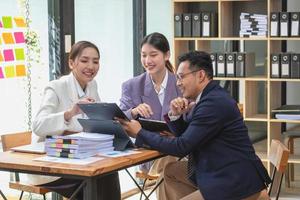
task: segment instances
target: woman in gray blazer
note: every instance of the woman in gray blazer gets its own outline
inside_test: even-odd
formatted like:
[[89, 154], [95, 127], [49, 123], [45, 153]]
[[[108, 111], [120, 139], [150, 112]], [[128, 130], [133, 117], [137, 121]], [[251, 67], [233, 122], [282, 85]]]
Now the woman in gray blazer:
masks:
[[[34, 133], [38, 136], [37, 141], [43, 141], [47, 135], [60, 135], [72, 132], [79, 132], [83, 130], [77, 119], [82, 115], [78, 106], [77, 103], [83, 103], [100, 102], [100, 100], [97, 89], [97, 84], [94, 78], [97, 74], [99, 69], [99, 64], [100, 54], [98, 48], [90, 42], [86, 41], [80, 41], [72, 46], [69, 56], [69, 66], [72, 71], [69, 75], [64, 76], [57, 80], [51, 81], [45, 89], [43, 100], [34, 120], [32, 128]], [[31, 175], [29, 179], [35, 185], [39, 185], [49, 189], [69, 198], [76, 189], [81, 184], [81, 180], [77, 180], [55, 177]], [[115, 173], [98, 179], [98, 195], [102, 199], [120, 200], [120, 189], [118, 173]], [[82, 191], [77, 198], [82, 200]]]

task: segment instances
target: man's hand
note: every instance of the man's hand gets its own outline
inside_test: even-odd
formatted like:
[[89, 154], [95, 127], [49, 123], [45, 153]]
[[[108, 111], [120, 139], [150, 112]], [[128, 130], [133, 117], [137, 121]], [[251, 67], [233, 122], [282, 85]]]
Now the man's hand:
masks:
[[118, 121], [119, 121], [122, 126], [127, 133], [130, 137], [136, 138], [136, 137], [138, 133], [141, 129], [142, 128], [139, 122], [135, 120], [128, 121], [120, 118], [114, 118]]
[[148, 104], [144, 103], [143, 103], [141, 104], [140, 104], [136, 107], [131, 110], [131, 112], [132, 118], [136, 118], [138, 114], [139, 115], [142, 116], [144, 118], [150, 118], [151, 116], [152, 114], [153, 116], [153, 112], [151, 108]]
[[186, 98], [178, 97], [174, 99], [173, 99], [170, 104], [170, 114], [173, 116], [177, 116], [181, 115], [190, 111], [191, 109], [195, 104], [195, 102], [189, 102]]

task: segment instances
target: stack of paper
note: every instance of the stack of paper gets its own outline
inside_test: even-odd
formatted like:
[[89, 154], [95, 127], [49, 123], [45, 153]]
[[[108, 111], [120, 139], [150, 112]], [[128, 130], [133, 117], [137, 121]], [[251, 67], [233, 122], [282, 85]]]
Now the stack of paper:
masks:
[[90, 157], [95, 155], [101, 152], [105, 152], [114, 150], [113, 143], [114, 135], [107, 134], [93, 133], [82, 132], [70, 135], [62, 136], [47, 136], [45, 143], [45, 149], [48, 156], [62, 157], [67, 158], [76, 158], [80, 159]]
[[241, 12], [240, 19], [240, 31], [239, 33], [240, 37], [256, 37], [258, 36], [263, 37], [267, 36], [267, 15], [258, 14], [242, 13]]

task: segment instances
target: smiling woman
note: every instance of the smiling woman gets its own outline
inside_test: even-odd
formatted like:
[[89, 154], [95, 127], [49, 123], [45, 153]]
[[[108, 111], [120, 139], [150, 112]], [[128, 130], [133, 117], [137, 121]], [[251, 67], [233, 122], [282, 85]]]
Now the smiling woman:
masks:
[[[81, 117], [80, 110], [77, 104], [80, 103], [101, 102], [97, 90], [97, 84], [94, 78], [97, 74], [99, 69], [99, 62], [100, 56], [98, 48], [93, 43], [86, 41], [80, 41], [72, 46], [69, 58], [69, 66], [72, 70], [70, 74], [62, 77], [58, 80], [51, 81], [44, 91], [44, 96], [39, 110], [33, 122], [33, 132], [39, 137], [38, 140], [43, 141], [47, 135], [61, 135], [68, 132], [79, 132], [83, 130], [77, 119]], [[67, 179], [63, 178], [31, 175], [31, 184], [35, 185], [39, 185], [56, 192], [68, 198], [70, 198], [73, 192], [78, 188], [81, 183], [80, 180]], [[105, 191], [98, 195], [103, 199], [120, 199], [120, 189], [118, 176], [117, 172], [109, 175], [102, 177], [97, 180], [97, 191]], [[81, 193], [79, 193], [76, 199], [82, 199]]]

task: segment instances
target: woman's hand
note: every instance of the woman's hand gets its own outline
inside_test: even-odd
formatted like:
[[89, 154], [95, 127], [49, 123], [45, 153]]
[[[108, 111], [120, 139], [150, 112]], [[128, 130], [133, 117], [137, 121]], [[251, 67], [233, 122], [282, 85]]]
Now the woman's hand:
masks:
[[135, 120], [131, 120], [129, 121], [119, 118], [115, 118], [122, 126], [123, 128], [127, 133], [130, 137], [136, 138], [136, 137], [138, 133], [141, 129], [142, 128], [139, 122]]
[[76, 115], [81, 113], [81, 111], [78, 105], [76, 104], [81, 104], [94, 103], [95, 101], [94, 99], [89, 97], [84, 97], [86, 98], [81, 99], [76, 103], [68, 110], [64, 113], [64, 118], [66, 121], [70, 121], [72, 117]]
[[148, 104], [144, 103], [143, 103], [141, 104], [140, 104], [136, 107], [131, 110], [131, 114], [134, 119], [139, 115], [143, 117], [144, 118], [150, 118], [153, 113], [152, 109], [151, 108]]

